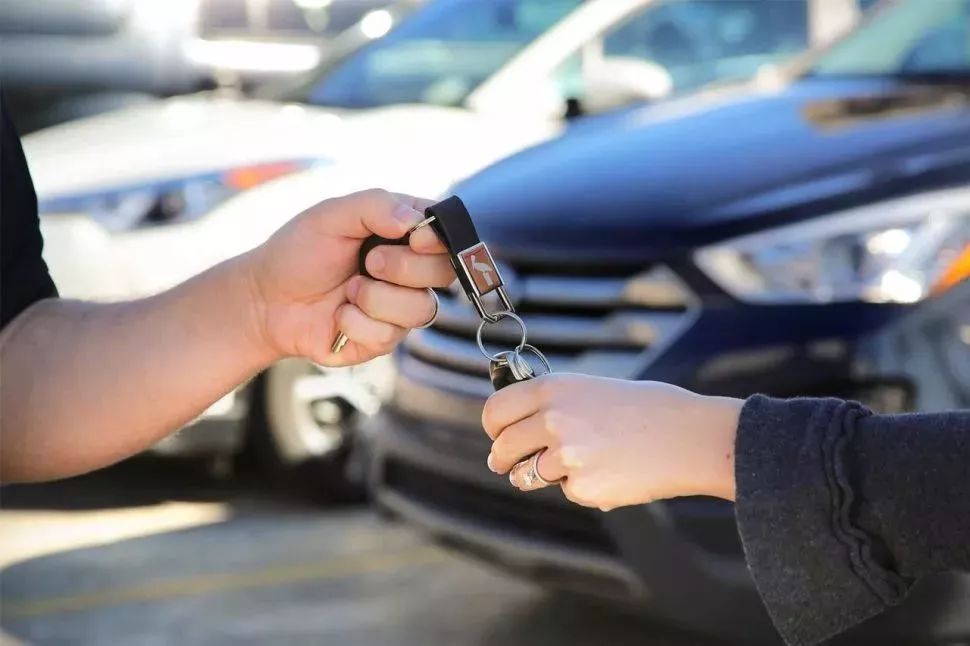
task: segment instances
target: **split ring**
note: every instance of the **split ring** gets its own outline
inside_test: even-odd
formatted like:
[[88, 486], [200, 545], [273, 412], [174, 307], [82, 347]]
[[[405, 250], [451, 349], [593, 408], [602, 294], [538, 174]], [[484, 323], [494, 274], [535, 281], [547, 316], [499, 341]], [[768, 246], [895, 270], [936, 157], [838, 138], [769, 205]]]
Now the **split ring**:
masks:
[[[521, 330], [521, 336], [520, 341], [515, 347], [514, 351], [517, 355], [528, 346], [527, 341], [527, 331], [525, 322], [516, 314], [510, 311], [501, 311], [494, 314], [495, 320], [491, 321], [484, 319], [479, 324], [476, 335], [476, 339], [478, 347], [483, 355], [491, 361], [498, 361], [502, 352], [492, 354], [485, 348], [482, 336], [484, 328], [486, 324], [495, 323], [505, 318], [510, 318], [517, 322]], [[541, 355], [535, 348], [532, 349], [535, 353]], [[545, 362], [547, 366], [549, 362]]]

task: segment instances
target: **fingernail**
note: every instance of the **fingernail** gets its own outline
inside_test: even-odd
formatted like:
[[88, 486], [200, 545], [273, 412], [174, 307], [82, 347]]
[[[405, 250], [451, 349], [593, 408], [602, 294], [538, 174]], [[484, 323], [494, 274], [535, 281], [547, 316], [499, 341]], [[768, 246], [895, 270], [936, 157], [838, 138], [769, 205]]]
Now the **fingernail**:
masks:
[[416, 224], [420, 221], [420, 214], [416, 211], [408, 207], [402, 205], [394, 211], [394, 216], [400, 221], [408, 226], [408, 228]]
[[489, 454], [487, 458], [487, 465], [490, 470], [494, 473], [498, 473], [498, 472], [494, 465], [493, 459], [493, 455]]
[[358, 294], [360, 290], [362, 279], [359, 275], [353, 278], [347, 283], [346, 294], [348, 301], [355, 303]]
[[375, 249], [368, 254], [367, 261], [367, 267], [370, 273], [375, 274], [380, 273], [384, 268], [386, 264], [386, 260], [384, 252], [377, 249]]

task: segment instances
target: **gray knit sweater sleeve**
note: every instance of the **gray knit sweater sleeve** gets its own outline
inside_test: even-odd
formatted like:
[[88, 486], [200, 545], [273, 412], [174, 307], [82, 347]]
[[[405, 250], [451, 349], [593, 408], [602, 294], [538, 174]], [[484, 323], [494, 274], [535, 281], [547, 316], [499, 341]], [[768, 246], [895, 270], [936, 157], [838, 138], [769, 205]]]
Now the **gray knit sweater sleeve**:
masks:
[[744, 404], [736, 444], [737, 521], [749, 568], [774, 623], [789, 645], [815, 644], [899, 602], [918, 577], [935, 571], [970, 570], [970, 411], [930, 414], [878, 416], [857, 404], [833, 399], [803, 399], [779, 400], [754, 395]]

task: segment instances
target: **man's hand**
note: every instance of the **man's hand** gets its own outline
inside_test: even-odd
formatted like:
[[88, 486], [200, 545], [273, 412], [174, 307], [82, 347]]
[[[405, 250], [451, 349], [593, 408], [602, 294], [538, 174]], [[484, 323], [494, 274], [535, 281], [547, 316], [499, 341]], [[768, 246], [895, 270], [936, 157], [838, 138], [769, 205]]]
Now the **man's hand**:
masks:
[[561, 480], [562, 491], [571, 501], [606, 511], [620, 506], [647, 503], [660, 499], [688, 495], [712, 495], [732, 500], [734, 496], [734, 441], [742, 402], [737, 399], [705, 397], [665, 383], [639, 382], [566, 374], [552, 374], [506, 387], [489, 398], [483, 413], [483, 427], [494, 442], [487, 464], [495, 473], [511, 473], [511, 482], [521, 489], [528, 488], [517, 463], [544, 449], [537, 464], [540, 477], [551, 482]]
[[[270, 357], [303, 356], [323, 365], [338, 366], [359, 363], [390, 352], [411, 329], [427, 323], [435, 314], [435, 303], [426, 288], [447, 286], [456, 278], [442, 244], [428, 227], [413, 233], [409, 246], [383, 246], [371, 251], [366, 260], [368, 272], [380, 281], [357, 276], [359, 248], [366, 238], [374, 234], [387, 238], [400, 238], [424, 218], [423, 211], [432, 202], [379, 190], [372, 190], [325, 201], [297, 216], [262, 245], [242, 259], [252, 287], [251, 316], [256, 340], [267, 348]], [[351, 340], [338, 355], [329, 351], [339, 329]]]
[[[47, 479], [82, 473], [139, 452], [196, 417], [219, 398], [283, 356], [305, 356], [324, 365], [344, 365], [363, 361], [390, 351], [410, 328], [424, 324], [433, 316], [433, 299], [424, 288], [448, 285], [455, 276], [432, 229], [416, 230], [407, 246], [375, 248], [367, 258], [368, 271], [381, 281], [356, 277], [359, 246], [371, 233], [398, 239], [423, 218], [424, 201], [379, 191], [369, 191], [322, 203], [295, 218], [260, 247], [216, 266], [166, 292], [135, 301], [104, 304], [45, 298], [23, 312], [0, 333], [0, 446], [0, 476], [5, 481]], [[328, 352], [339, 327], [352, 340], [338, 356]]]

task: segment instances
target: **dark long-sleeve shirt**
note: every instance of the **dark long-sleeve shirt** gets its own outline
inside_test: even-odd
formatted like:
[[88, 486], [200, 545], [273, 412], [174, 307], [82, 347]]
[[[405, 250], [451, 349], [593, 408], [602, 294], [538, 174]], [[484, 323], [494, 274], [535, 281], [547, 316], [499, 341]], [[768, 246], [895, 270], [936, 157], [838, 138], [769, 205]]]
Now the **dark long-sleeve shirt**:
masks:
[[792, 645], [813, 645], [901, 601], [917, 578], [930, 573], [970, 569], [970, 411], [929, 414], [877, 416], [858, 404], [831, 399], [798, 399], [783, 401], [755, 395], [743, 407], [736, 445], [737, 520], [746, 558], [758, 589], [779, 632]]

